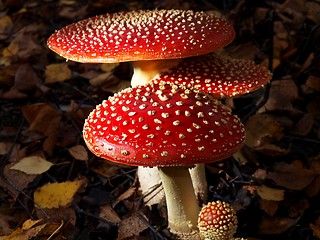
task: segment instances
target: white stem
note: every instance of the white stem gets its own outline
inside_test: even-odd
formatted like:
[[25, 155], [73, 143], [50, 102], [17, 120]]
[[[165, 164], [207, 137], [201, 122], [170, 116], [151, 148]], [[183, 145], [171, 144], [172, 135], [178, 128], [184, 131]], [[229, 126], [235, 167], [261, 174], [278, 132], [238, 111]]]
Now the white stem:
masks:
[[[158, 168], [154, 167], [152, 168], [139, 166], [137, 171], [137, 175], [140, 184], [139, 189], [143, 197], [144, 201], [147, 206], [151, 206], [155, 204], [158, 204], [164, 201], [164, 194], [162, 186], [158, 185], [162, 183], [158, 172]], [[198, 164], [193, 168], [189, 169], [195, 194], [198, 200], [198, 205], [201, 206], [202, 204], [207, 202], [208, 194], [208, 190], [205, 171], [205, 164]]]
[[203, 164], [196, 164], [195, 167], [194, 167], [190, 169], [189, 170], [191, 177], [194, 190], [197, 198], [201, 206], [204, 203], [206, 203], [208, 198], [208, 190], [206, 177], [205, 170], [205, 165]]
[[145, 85], [154, 78], [156, 78], [159, 74], [159, 73], [172, 67], [178, 64], [180, 60], [178, 59], [170, 59], [166, 60], [153, 60], [137, 61], [133, 62], [133, 73], [134, 71], [131, 81], [132, 88], [133, 87], [141, 85]]
[[158, 169], [157, 167], [145, 167], [139, 166], [137, 172], [137, 177], [139, 181], [139, 190], [142, 194], [145, 205], [150, 206], [150, 207], [155, 204], [163, 203], [165, 202], [165, 198], [163, 189]]
[[193, 236], [192, 239], [199, 239], [198, 235], [197, 222], [199, 212], [199, 208], [197, 200], [195, 196], [190, 175], [188, 169], [189, 168], [177, 167], [160, 167], [159, 172], [162, 183], [165, 193], [167, 206], [168, 216], [168, 221], [170, 232], [176, 235], [177, 239], [190, 239], [186, 236]]

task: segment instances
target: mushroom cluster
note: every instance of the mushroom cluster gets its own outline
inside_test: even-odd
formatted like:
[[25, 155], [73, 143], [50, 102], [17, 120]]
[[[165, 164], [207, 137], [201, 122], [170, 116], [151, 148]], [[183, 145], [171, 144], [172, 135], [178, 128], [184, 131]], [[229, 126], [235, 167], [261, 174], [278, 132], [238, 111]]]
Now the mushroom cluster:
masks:
[[197, 228], [198, 204], [194, 192], [188, 168], [194, 164], [205, 163], [219, 160], [231, 155], [241, 147], [245, 140], [244, 128], [239, 119], [231, 113], [231, 110], [215, 99], [199, 90], [189, 89], [182, 86], [163, 82], [153, 82], [148, 85], [125, 89], [104, 101], [91, 112], [85, 123], [83, 131], [84, 140], [91, 151], [98, 156], [118, 163], [136, 166], [155, 166], [159, 167], [162, 182], [166, 197], [169, 227], [172, 233], [185, 239], [187, 235], [193, 236], [198, 234]]
[[193, 189], [188, 167], [195, 165], [217, 161], [230, 156], [242, 146], [245, 137], [243, 126], [237, 117], [231, 114], [231, 110], [214, 99], [246, 93], [255, 90], [268, 82], [272, 75], [264, 68], [246, 60], [236, 60], [218, 56], [211, 53], [229, 44], [234, 39], [235, 33], [230, 23], [224, 18], [210, 13], [178, 10], [141, 10], [101, 15], [83, 20], [56, 31], [48, 40], [48, 47], [67, 59], [81, 62], [94, 63], [133, 62], [134, 73], [131, 82], [133, 87], [123, 90], [96, 107], [85, 122], [83, 133], [88, 148], [98, 156], [119, 163], [137, 166], [158, 166], [167, 201], [169, 227], [179, 238], [184, 239], [198, 234], [197, 219], [199, 208]]

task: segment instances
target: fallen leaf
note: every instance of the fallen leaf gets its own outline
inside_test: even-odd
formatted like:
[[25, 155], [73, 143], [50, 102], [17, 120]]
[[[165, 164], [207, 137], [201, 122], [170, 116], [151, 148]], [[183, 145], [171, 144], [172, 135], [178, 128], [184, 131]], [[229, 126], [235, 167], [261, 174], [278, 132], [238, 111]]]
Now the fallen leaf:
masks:
[[315, 197], [320, 191], [320, 177], [318, 174], [313, 181], [308, 185], [306, 189], [306, 193], [311, 197]]
[[10, 142], [0, 142], [0, 155], [4, 155], [7, 154], [10, 149], [12, 145], [12, 143]]
[[81, 186], [85, 185], [85, 181], [86, 180], [82, 179], [81, 180], [73, 181], [74, 182], [69, 181], [60, 183], [50, 183], [46, 184], [41, 187], [37, 188], [34, 193], [34, 199], [36, 206], [36, 207], [45, 208], [56, 208], [68, 206], [72, 201], [74, 196]]
[[72, 74], [72, 73], [67, 63], [58, 63], [56, 64], [51, 64], [46, 66], [45, 75], [45, 83], [48, 84], [58, 82], [62, 82], [66, 80], [71, 78]]
[[10, 163], [5, 166], [3, 170], [3, 174], [5, 178], [1, 177], [0, 180], [0, 186], [1, 186], [11, 194], [14, 199], [16, 199], [20, 193], [20, 191], [22, 191], [32, 182], [36, 179], [37, 175], [29, 175], [23, 172], [11, 169], [11, 168], [14, 164], [15, 163]]
[[29, 219], [24, 222], [22, 227], [15, 230], [9, 235], [1, 237], [0, 238], [0, 239], [7, 240], [28, 240], [33, 238], [37, 236], [46, 225], [46, 224], [37, 225], [38, 223], [42, 221], [43, 220], [33, 220]]
[[311, 170], [307, 169], [304, 167], [302, 162], [298, 160], [296, 160], [291, 163], [286, 163], [282, 162], [278, 163], [274, 166], [274, 171], [272, 171], [268, 172], [267, 178], [274, 181], [274, 183], [278, 186], [293, 190], [301, 190], [306, 188], [313, 180], [316, 176], [316, 174]]
[[258, 232], [261, 234], [279, 234], [284, 232], [294, 225], [298, 221], [295, 219], [285, 217], [273, 216], [271, 217], [264, 217], [262, 220], [259, 225]]
[[20, 65], [15, 74], [15, 76], [13, 88], [17, 89], [19, 91], [26, 91], [34, 89], [39, 85], [41, 80], [40, 79], [37, 75], [34, 70], [30, 64], [25, 63]]
[[298, 88], [295, 83], [293, 79], [283, 79], [279, 80], [274, 80], [271, 82], [271, 86], [269, 96], [267, 101], [263, 107], [259, 110], [259, 113], [274, 111], [286, 112], [293, 116], [295, 116], [302, 113], [302, 112], [293, 106], [293, 101], [299, 98], [299, 95]]
[[75, 158], [77, 160], [87, 161], [88, 159], [88, 154], [87, 150], [84, 146], [80, 145], [75, 145], [77, 146], [74, 146], [68, 149], [69, 152], [71, 156]]
[[10, 16], [6, 15], [1, 17], [0, 18], [0, 39], [2, 40], [6, 39], [9, 35], [10, 32], [13, 27], [13, 22]]
[[29, 156], [31, 157], [26, 157], [22, 159], [17, 163], [12, 166], [11, 169], [21, 171], [27, 174], [41, 174], [45, 172], [50, 169], [50, 167], [54, 165], [53, 163], [47, 161], [41, 157], [37, 156]]
[[97, 174], [98, 174], [107, 178], [113, 177], [114, 176], [118, 174], [119, 174], [119, 166], [114, 164], [111, 164], [106, 161], [101, 161], [103, 162], [97, 162], [95, 166], [91, 167], [91, 170]]
[[256, 114], [251, 117], [248, 120], [245, 126], [246, 134], [246, 145], [252, 148], [255, 148], [260, 147], [266, 144], [269, 144], [272, 139], [275, 140], [279, 140], [282, 138], [283, 134], [283, 130], [281, 126], [272, 118], [267, 114]]
[[120, 223], [121, 221], [120, 217], [119, 216], [113, 208], [109, 205], [105, 205], [101, 207], [100, 208], [99, 217], [100, 217], [110, 222], [115, 223]]
[[259, 205], [262, 210], [267, 214], [269, 215], [267, 216], [274, 216], [277, 211], [279, 207], [279, 201], [272, 201], [263, 199], [259, 199]]
[[265, 186], [266, 185], [262, 185], [260, 186], [256, 186], [256, 189], [257, 193], [262, 199], [272, 201], [282, 201], [284, 198], [284, 190], [278, 189], [273, 188]]
[[[74, 226], [76, 224], [76, 220], [77, 218], [75, 210], [73, 207], [69, 206], [70, 207], [63, 207], [48, 209], [49, 208], [43, 209], [36, 208], [35, 210], [37, 218], [47, 219], [49, 216], [48, 223], [56, 225], [57, 223], [61, 224], [61, 222], [70, 224]], [[46, 231], [50, 231], [49, 229]]]
[[3, 49], [2, 53], [4, 57], [11, 59], [19, 58], [20, 59], [30, 59], [31, 57], [38, 56], [43, 56], [44, 50], [41, 45], [35, 38], [32, 33], [35, 35], [40, 32], [43, 28], [44, 25], [39, 24], [35, 23], [36, 24], [29, 24], [25, 27], [20, 30], [15, 35], [14, 39], [10, 42], [9, 46]]
[[112, 205], [114, 207], [121, 201], [122, 201], [128, 198], [133, 195], [136, 191], [136, 187], [132, 187], [132, 185], [128, 190], [123, 193], [116, 198]]
[[304, 93], [305, 94], [311, 94], [316, 92], [320, 92], [320, 78], [315, 76], [311, 76], [313, 75], [309, 76], [304, 85], [301, 86], [302, 90]]
[[291, 132], [296, 135], [304, 136], [308, 134], [312, 129], [314, 122], [314, 118], [312, 113], [307, 113], [303, 115], [293, 127]]
[[0, 235], [5, 235], [9, 234], [13, 231], [12, 227], [10, 223], [12, 223], [15, 218], [14, 217], [14, 216], [7, 215], [0, 213]]
[[45, 141], [43, 146], [44, 150], [50, 154], [53, 150], [58, 136], [58, 131], [60, 126], [61, 116], [61, 112], [56, 109], [50, 105], [46, 103], [35, 103], [37, 104], [32, 104], [22, 107], [22, 112], [27, 121], [28, 121], [29, 125], [28, 131], [32, 132], [33, 131], [41, 134], [48, 137]]
[[319, 216], [314, 224], [310, 224], [310, 226], [313, 232], [313, 236], [318, 237], [316, 238], [320, 238], [320, 218]]
[[[142, 220], [135, 214], [132, 215], [122, 220], [119, 225], [118, 232], [118, 236], [117, 240], [120, 240], [135, 236], [136, 236], [143, 231], [148, 228], [148, 226], [142, 222]], [[140, 213], [139, 214], [146, 219], [144, 220], [147, 221], [148, 221], [146, 217]]]

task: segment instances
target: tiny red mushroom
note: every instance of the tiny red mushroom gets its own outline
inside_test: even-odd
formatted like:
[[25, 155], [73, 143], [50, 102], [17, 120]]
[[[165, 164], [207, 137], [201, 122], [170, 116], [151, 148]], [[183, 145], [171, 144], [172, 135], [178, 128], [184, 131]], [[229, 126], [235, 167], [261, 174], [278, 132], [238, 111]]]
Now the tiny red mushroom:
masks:
[[141, 10], [101, 15], [82, 20], [65, 27], [57, 31], [49, 38], [47, 43], [50, 49], [51, 49], [67, 59], [80, 62], [93, 63], [110, 63], [117, 62], [134, 61], [134, 75], [132, 81], [133, 85], [143, 85], [157, 74], [163, 69], [174, 65], [178, 62], [172, 59], [177, 59], [209, 53], [221, 48], [229, 44], [234, 39], [235, 33], [232, 26], [223, 18], [210, 13], [180, 10]]
[[216, 100], [200, 91], [161, 82], [155, 82], [147, 85], [123, 90], [96, 107], [90, 114], [85, 123], [83, 133], [85, 142], [90, 150], [98, 156], [118, 163], [136, 166], [158, 166], [167, 201], [169, 227], [172, 232], [187, 240], [186, 235], [197, 234], [198, 205], [194, 193], [188, 167], [200, 163], [214, 162], [230, 156], [242, 146], [245, 138], [244, 129], [239, 119], [231, 113], [231, 110]]
[[172, 82], [178, 85], [183, 85], [189, 88], [195, 88], [211, 94], [216, 98], [233, 97], [237, 95], [245, 94], [256, 90], [269, 82], [273, 76], [264, 66], [256, 65], [253, 61], [242, 59], [233, 59], [229, 57], [221, 56], [214, 54], [208, 54], [202, 56], [187, 58], [183, 59], [179, 64], [166, 71], [164, 71], [159, 75], [159, 79], [169, 82]]
[[209, 202], [207, 205], [203, 206], [200, 212], [198, 220], [198, 225], [201, 237], [206, 240], [228, 240], [233, 239], [233, 235], [236, 233], [237, 225], [237, 219], [236, 214], [233, 208], [228, 203], [220, 201], [216, 201], [214, 202]]

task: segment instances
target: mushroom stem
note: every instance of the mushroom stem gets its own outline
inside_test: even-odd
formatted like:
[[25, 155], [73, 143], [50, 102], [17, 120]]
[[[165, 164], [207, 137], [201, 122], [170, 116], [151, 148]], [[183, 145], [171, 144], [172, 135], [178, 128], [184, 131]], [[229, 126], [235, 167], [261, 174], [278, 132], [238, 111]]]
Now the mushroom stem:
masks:
[[160, 72], [173, 67], [175, 66], [179, 63], [180, 59], [169, 59], [165, 60], [151, 60], [137, 61], [133, 62], [133, 75], [131, 81], [131, 83], [132, 87], [141, 86], [141, 85], [145, 85], [151, 80], [159, 76]]
[[159, 167], [159, 172], [166, 198], [168, 216], [168, 220], [169, 228], [171, 233], [175, 234], [177, 239], [198, 239], [197, 218], [198, 218], [199, 210], [198, 203], [194, 193], [194, 191], [191, 179], [188, 168], [182, 167]]
[[208, 196], [208, 192], [206, 176], [205, 171], [205, 164], [196, 164], [195, 167], [194, 167], [190, 169], [189, 170], [191, 177], [194, 190], [197, 198], [200, 204], [199, 203], [200, 207], [202, 204], [207, 202]]

